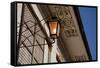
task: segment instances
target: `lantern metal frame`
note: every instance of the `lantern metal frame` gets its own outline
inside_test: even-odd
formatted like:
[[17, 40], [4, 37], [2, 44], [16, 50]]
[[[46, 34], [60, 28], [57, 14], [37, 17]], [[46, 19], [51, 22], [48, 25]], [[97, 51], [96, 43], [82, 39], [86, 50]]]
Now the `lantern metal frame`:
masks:
[[[60, 28], [61, 27], [59, 22], [59, 20], [56, 20], [56, 21], [48, 21], [48, 27], [49, 27], [50, 38], [51, 37], [51, 39], [55, 39], [59, 37], [59, 33], [60, 33]], [[55, 29], [56, 29], [56, 32], [53, 34], [51, 29], [52, 26], [50, 27], [50, 23], [57, 22], [57, 25]], [[58, 30], [59, 29], [59, 31]], [[53, 37], [53, 36], [55, 36]], [[59, 32], [59, 33], [58, 32]], [[57, 35], [58, 34], [58, 35]]]

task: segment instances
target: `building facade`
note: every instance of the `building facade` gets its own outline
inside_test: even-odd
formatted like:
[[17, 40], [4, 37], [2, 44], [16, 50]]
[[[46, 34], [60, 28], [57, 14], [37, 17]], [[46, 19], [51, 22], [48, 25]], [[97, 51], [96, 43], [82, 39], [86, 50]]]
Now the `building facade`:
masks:
[[[86, 47], [87, 46], [85, 42], [84, 41], [81, 31], [79, 23], [83, 23], [81, 22], [79, 22], [76, 15], [75, 10], [73, 6], [60, 5], [40, 4], [33, 4], [17, 3], [17, 45], [18, 49], [17, 52], [17, 64], [34, 64], [51, 63], [69, 62], [78, 61], [87, 61], [91, 60], [90, 57], [89, 53]], [[52, 16], [56, 16], [60, 21], [61, 19], [60, 23], [61, 25], [59, 37], [56, 40], [55, 38], [55, 43], [52, 44], [52, 41], [50, 37], [50, 32], [48, 26], [48, 21], [52, 20], [51, 18]]]

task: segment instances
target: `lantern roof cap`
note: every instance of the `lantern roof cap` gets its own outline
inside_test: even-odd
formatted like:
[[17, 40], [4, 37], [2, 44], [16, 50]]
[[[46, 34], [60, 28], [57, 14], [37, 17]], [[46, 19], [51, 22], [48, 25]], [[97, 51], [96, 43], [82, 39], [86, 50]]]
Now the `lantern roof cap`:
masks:
[[52, 16], [52, 19], [57, 19], [57, 17], [56, 16]]

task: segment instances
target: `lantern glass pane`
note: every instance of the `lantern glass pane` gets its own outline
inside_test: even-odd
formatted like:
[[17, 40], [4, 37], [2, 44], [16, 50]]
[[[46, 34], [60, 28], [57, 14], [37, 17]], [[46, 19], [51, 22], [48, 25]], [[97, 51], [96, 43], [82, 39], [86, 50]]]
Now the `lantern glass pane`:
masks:
[[57, 37], [59, 37], [60, 29], [60, 24], [58, 22], [58, 24], [57, 28], [58, 26], [57, 31]]
[[52, 34], [56, 34], [57, 30], [57, 22], [49, 22], [50, 32]]

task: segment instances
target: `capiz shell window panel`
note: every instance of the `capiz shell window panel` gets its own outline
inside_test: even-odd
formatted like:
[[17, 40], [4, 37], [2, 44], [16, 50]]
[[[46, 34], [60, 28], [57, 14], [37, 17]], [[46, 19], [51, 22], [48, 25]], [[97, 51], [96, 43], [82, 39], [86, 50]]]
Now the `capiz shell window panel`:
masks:
[[16, 66], [32, 65], [49, 64], [69, 63], [86, 62], [93, 61], [97, 61], [97, 35], [97, 6], [86, 6], [76, 5], [60, 4], [42, 3], [23, 2], [12, 2], [11, 5], [11, 65]]

